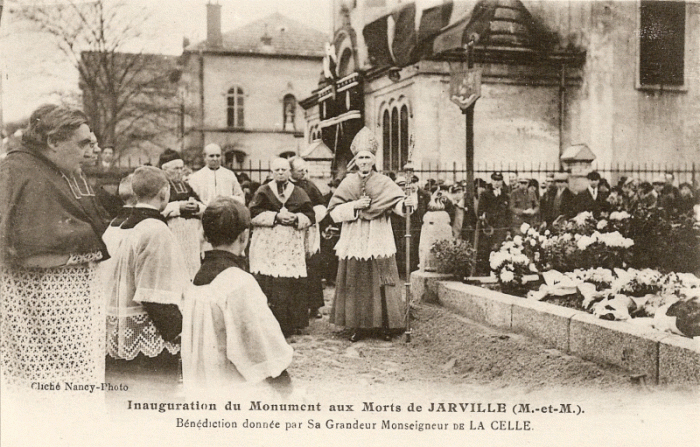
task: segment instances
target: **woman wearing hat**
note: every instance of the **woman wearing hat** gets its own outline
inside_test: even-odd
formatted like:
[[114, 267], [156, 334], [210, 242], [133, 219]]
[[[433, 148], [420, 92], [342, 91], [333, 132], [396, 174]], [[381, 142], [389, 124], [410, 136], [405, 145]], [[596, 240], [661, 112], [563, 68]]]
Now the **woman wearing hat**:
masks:
[[354, 157], [349, 166], [356, 166], [358, 170], [347, 175], [336, 191], [329, 204], [328, 211], [335, 222], [342, 223], [340, 238], [335, 248], [339, 261], [335, 297], [330, 317], [331, 323], [353, 329], [351, 341], [358, 341], [366, 329], [381, 329], [384, 339], [391, 340], [391, 330], [403, 328], [405, 324], [405, 309], [403, 304], [395, 255], [396, 251], [389, 215], [392, 211], [403, 215], [403, 204], [413, 206], [412, 200], [405, 198], [403, 190], [389, 178], [373, 170], [379, 142], [365, 126], [355, 137], [351, 145]]
[[182, 179], [184, 167], [184, 163], [179, 153], [171, 149], [166, 149], [159, 157], [159, 167], [167, 174], [170, 185], [170, 200], [163, 213], [169, 227], [175, 236], [180, 245], [186, 261], [188, 272], [191, 280], [199, 269], [201, 262], [201, 247], [202, 237], [201, 216], [205, 207], [193, 189]]

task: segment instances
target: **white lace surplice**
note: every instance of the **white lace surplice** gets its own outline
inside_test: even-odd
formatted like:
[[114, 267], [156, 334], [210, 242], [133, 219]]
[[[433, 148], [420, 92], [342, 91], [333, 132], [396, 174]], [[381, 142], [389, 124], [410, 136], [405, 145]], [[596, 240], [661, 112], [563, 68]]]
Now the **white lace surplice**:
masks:
[[125, 230], [115, 250], [110, 250], [113, 255], [113, 260], [106, 268], [102, 277], [106, 279], [107, 295], [107, 353], [114, 358], [132, 360], [141, 352], [150, 357], [158, 356], [165, 348], [172, 354], [178, 353], [178, 345], [163, 340], [140, 302], [147, 302], [182, 305], [182, 293], [189, 283], [189, 277], [182, 252], [172, 233], [163, 222], [155, 219], [147, 219], [137, 224], [133, 229]]
[[219, 386], [259, 382], [269, 377], [277, 377], [291, 364], [293, 349], [287, 344], [277, 321], [267, 305], [267, 299], [252, 275], [232, 266], [219, 274], [210, 285], [190, 287], [186, 293], [183, 315], [182, 349], [183, 377], [186, 389], [213, 389], [220, 390]]
[[201, 265], [201, 253], [202, 227], [200, 219], [187, 219], [180, 217], [175, 217], [168, 220], [168, 226], [171, 230], [179, 243], [183, 253], [190, 279], [193, 279]]
[[104, 382], [104, 297], [98, 281], [94, 264], [81, 264], [47, 269], [0, 268], [0, 355], [4, 385], [13, 388], [29, 389], [33, 382], [73, 382], [83, 384], [98, 384]]
[[367, 260], [379, 257], [388, 257], [396, 254], [396, 248], [390, 220], [386, 214], [371, 220], [357, 219], [352, 202], [337, 206], [330, 214], [335, 222], [342, 222], [342, 229], [340, 237], [335, 247], [336, 254], [341, 259], [355, 258], [359, 260]]
[[[275, 277], [298, 278], [307, 277], [306, 260], [306, 226], [300, 225], [304, 229], [298, 229], [294, 227], [281, 225], [273, 225], [275, 213], [271, 212], [264, 212], [257, 216], [253, 221], [254, 226], [251, 238], [250, 253], [250, 269], [251, 273]], [[306, 217], [300, 214], [298, 216]]]

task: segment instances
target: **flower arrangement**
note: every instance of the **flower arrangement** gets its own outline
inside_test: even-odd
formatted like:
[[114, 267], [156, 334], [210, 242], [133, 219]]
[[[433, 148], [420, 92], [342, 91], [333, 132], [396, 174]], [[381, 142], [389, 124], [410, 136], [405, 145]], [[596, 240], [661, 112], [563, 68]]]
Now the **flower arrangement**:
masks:
[[444, 239], [436, 242], [432, 245], [431, 250], [435, 258], [437, 271], [439, 273], [449, 274], [461, 280], [461, 279], [470, 275], [474, 262], [474, 250], [469, 242], [459, 239]]
[[654, 269], [618, 269], [612, 270], [597, 268], [564, 273], [560, 273], [555, 270], [544, 273], [546, 282], [536, 291], [531, 291], [528, 295], [529, 299], [552, 301], [558, 303], [562, 296], [577, 294], [583, 297], [576, 308], [586, 311], [602, 319], [632, 322], [690, 337], [700, 336], [700, 278], [688, 273], [672, 273], [664, 274]]
[[634, 244], [633, 240], [622, 236], [619, 232], [601, 233], [596, 230], [589, 235], [565, 233], [553, 237], [544, 242], [544, 260], [548, 268], [564, 272], [573, 271], [577, 269], [586, 269], [599, 267], [610, 268], [625, 267], [630, 257], [630, 249]]
[[539, 273], [538, 264], [542, 258], [541, 254], [543, 237], [525, 222], [521, 227], [524, 236], [518, 235], [505, 241], [501, 246], [499, 250], [491, 253], [489, 260], [491, 271], [504, 291], [519, 293], [525, 283], [525, 276]]
[[582, 212], [573, 218], [556, 223], [553, 227], [553, 233], [556, 234], [570, 233], [572, 234], [589, 235], [596, 231], [598, 223], [591, 212]]

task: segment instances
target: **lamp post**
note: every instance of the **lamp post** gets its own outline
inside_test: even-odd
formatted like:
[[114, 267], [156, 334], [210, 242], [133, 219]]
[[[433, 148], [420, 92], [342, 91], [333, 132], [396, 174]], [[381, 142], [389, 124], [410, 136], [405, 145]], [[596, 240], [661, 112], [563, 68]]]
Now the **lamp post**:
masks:
[[[475, 103], [480, 96], [481, 72], [474, 69], [473, 53], [477, 35], [472, 35], [468, 43], [463, 46], [463, 52], [466, 64], [466, 69], [454, 67], [451, 71], [450, 99], [459, 106], [465, 116], [466, 140], [466, 190], [465, 205], [473, 205], [474, 193], [474, 119], [474, 109]], [[475, 252], [473, 265], [476, 266], [476, 251], [478, 250], [479, 220], [477, 219], [474, 244]], [[469, 273], [473, 276], [475, 268]]]

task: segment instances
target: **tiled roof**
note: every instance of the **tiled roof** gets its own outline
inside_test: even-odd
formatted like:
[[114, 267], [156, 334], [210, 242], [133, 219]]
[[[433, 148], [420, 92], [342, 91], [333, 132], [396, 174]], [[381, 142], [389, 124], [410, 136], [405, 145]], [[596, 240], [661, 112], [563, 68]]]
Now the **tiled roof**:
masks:
[[[189, 46], [185, 51], [197, 51], [201, 49], [209, 51], [236, 52], [255, 54], [263, 54], [297, 56], [309, 56], [322, 57], [324, 53], [324, 44], [330, 39], [325, 33], [318, 31], [286, 17], [278, 13], [275, 13], [229, 32], [222, 34], [223, 43], [221, 47], [208, 47], [205, 41]], [[265, 45], [262, 37], [269, 37], [269, 45]]]

